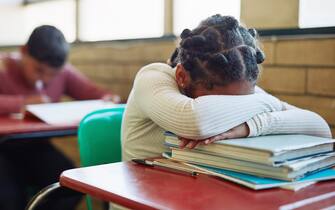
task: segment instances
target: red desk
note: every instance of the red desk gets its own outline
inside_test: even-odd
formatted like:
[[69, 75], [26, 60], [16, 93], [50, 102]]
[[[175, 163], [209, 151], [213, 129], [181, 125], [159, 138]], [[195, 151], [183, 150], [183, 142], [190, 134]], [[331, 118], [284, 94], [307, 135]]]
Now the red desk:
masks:
[[12, 139], [38, 138], [42, 138], [63, 136], [72, 135], [76, 135], [77, 131], [77, 125], [57, 126], [53, 125], [49, 125], [35, 118], [31, 118], [20, 120], [12, 119], [6, 116], [0, 116], [0, 142]]
[[[280, 209], [287, 210], [300, 204], [300, 209], [319, 209], [335, 205], [335, 181], [327, 181], [316, 184], [296, 192], [280, 189], [273, 189], [260, 191], [256, 191], [216, 178], [204, 175], [200, 175], [197, 177], [172, 172], [161, 169], [147, 167], [130, 163], [119, 163], [67, 170], [61, 174], [60, 181], [61, 185], [106, 201], [110, 201], [132, 209], [181, 209], [185, 210], [204, 209], [227, 209], [231, 210], [238, 209], [252, 209], [259, 210]], [[308, 202], [305, 206], [301, 204]]]

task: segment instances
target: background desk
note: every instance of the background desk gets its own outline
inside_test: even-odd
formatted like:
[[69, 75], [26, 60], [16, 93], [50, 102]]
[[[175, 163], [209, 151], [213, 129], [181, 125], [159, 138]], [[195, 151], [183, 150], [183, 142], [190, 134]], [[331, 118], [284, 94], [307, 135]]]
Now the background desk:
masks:
[[63, 173], [60, 178], [61, 185], [93, 196], [107, 201], [111, 201], [129, 208], [136, 209], [209, 209], [227, 209], [231, 210], [238, 209], [253, 209], [258, 210], [267, 209], [277, 209], [280, 207], [284, 210], [290, 209], [303, 200], [310, 201], [314, 201], [307, 205], [303, 205], [303, 209], [319, 209], [335, 205], [335, 181], [327, 181], [316, 184], [296, 192], [280, 189], [275, 189], [256, 191], [216, 178], [203, 175], [196, 177], [192, 177], [186, 174], [176, 173], [160, 169], [142, 166], [129, 162], [125, 163], [118, 163], [82, 168], [68, 170]]
[[60, 125], [54, 126], [56, 125], [50, 125], [43, 122], [38, 119], [32, 118], [20, 120], [12, 119], [6, 116], [0, 116], [0, 143], [4, 141], [15, 139], [19, 139], [44, 138], [64, 136], [73, 135], [77, 135], [77, 125], [63, 125], [65, 126]]

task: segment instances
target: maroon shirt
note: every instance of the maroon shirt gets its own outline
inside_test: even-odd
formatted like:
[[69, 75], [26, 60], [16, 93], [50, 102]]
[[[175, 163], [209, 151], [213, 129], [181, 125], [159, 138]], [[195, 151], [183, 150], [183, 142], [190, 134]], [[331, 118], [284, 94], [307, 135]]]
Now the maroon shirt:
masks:
[[[0, 55], [0, 114], [15, 113], [20, 111], [24, 105], [24, 96], [35, 95], [39, 93], [35, 88], [28, 85], [23, 77], [20, 65], [20, 56], [13, 54], [6, 55]], [[99, 99], [110, 93], [99, 88], [91, 82], [81, 73], [69, 64], [66, 64], [62, 70], [44, 87], [43, 92], [48, 96], [49, 96], [52, 102], [58, 102], [63, 95], [67, 95], [77, 100]]]

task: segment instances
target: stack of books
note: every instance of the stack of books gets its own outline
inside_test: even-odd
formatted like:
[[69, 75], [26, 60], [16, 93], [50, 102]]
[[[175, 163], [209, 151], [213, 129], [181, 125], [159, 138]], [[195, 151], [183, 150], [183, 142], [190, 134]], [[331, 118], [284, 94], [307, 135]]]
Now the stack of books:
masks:
[[193, 149], [178, 149], [179, 142], [178, 137], [169, 132], [165, 132], [165, 144], [172, 149], [170, 153], [164, 155], [170, 158], [203, 171], [209, 174], [215, 175], [244, 185], [256, 189], [261, 189], [283, 185], [290, 183], [296, 183], [331, 179], [335, 178], [335, 170], [330, 168], [335, 165], [334, 139], [330, 139], [303, 135], [277, 135], [238, 139], [224, 140], [207, 145], [199, 145]]

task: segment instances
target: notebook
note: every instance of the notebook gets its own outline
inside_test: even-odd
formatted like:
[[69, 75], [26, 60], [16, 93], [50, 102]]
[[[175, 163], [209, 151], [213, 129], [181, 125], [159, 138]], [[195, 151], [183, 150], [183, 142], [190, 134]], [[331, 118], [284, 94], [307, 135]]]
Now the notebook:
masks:
[[254, 175], [259, 176], [272, 178], [277, 179], [290, 181], [299, 179], [307, 174], [330, 167], [335, 165], [335, 153], [325, 153], [285, 162], [279, 166], [274, 166], [263, 164], [242, 160], [210, 155], [187, 149], [180, 149], [172, 148], [172, 153], [171, 158], [174, 160], [180, 161], [188, 163], [199, 164], [206, 166], [211, 166], [215, 167]]
[[246, 174], [223, 169], [195, 164], [191, 164], [183, 162], [178, 162], [171, 160], [171, 154], [168, 152], [164, 152], [163, 155], [166, 159], [159, 158], [154, 160], [161, 162], [165, 164], [178, 164], [182, 167], [186, 167], [189, 169], [193, 169], [197, 172], [221, 178], [241, 185], [255, 190], [260, 190], [278, 187], [295, 191], [319, 181], [335, 179], [335, 169], [333, 168], [328, 169], [317, 172], [318, 173], [311, 174], [297, 181], [286, 181], [275, 179], [267, 178], [251, 175]]
[[53, 103], [41, 104], [27, 105], [26, 108], [27, 112], [37, 117], [48, 124], [55, 125], [76, 125], [89, 113], [97, 110], [109, 108], [116, 107], [117, 105], [111, 102], [106, 102], [102, 100], [86, 100], [82, 101], [77, 101], [65, 102]]
[[[335, 179], [335, 169], [332, 168], [320, 171], [316, 173], [307, 176], [297, 181], [291, 182], [274, 179], [255, 176], [237, 172], [211, 167], [198, 165], [190, 164], [197, 169], [202, 170], [210, 174], [239, 184], [250, 188], [255, 190], [266, 189], [276, 187], [287, 186], [297, 184], [307, 183], [325, 180]], [[290, 187], [285, 187], [288, 188]]]
[[[334, 145], [335, 141], [332, 139], [303, 135], [273, 135], [269, 136], [263, 136], [247, 138], [224, 140], [218, 141], [208, 145], [197, 145], [194, 151], [198, 151], [204, 154], [208, 154], [232, 158], [242, 160], [274, 166], [278, 166], [289, 160], [293, 160], [299, 158], [311, 156], [317, 154], [332, 152], [334, 149]], [[179, 141], [177, 136], [169, 132], [165, 132], [165, 144], [170, 147], [178, 148]]]

